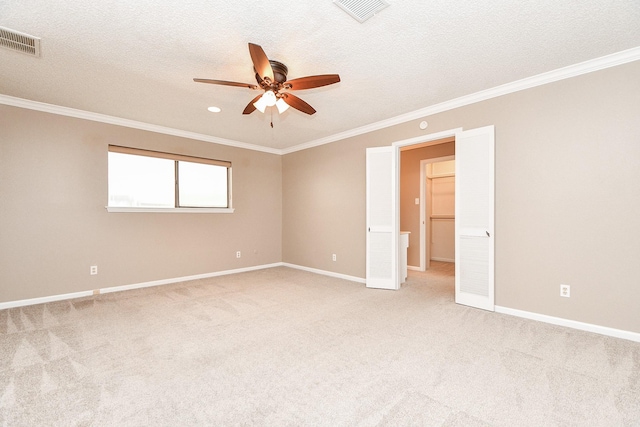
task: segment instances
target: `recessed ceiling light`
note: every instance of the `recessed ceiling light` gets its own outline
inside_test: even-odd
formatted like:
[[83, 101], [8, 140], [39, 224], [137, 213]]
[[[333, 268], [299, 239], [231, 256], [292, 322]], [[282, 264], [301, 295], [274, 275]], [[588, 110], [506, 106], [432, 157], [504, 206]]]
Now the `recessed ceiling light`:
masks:
[[221, 111], [222, 110], [218, 107], [212, 106], [210, 107], [208, 107], [208, 111], [216, 113]]

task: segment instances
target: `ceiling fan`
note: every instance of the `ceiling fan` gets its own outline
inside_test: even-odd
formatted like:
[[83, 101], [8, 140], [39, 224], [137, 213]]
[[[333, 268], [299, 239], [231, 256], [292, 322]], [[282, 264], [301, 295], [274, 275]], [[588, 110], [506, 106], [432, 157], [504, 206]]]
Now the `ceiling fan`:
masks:
[[275, 105], [281, 114], [290, 106], [304, 113], [311, 115], [317, 112], [314, 108], [298, 97], [286, 91], [297, 90], [316, 88], [340, 82], [339, 74], [329, 74], [304, 77], [287, 81], [288, 68], [281, 62], [269, 60], [261, 46], [249, 43], [249, 50], [255, 72], [256, 84], [241, 83], [219, 80], [193, 78], [195, 82], [232, 86], [244, 87], [255, 90], [262, 90], [263, 92], [250, 101], [242, 113], [249, 114], [257, 109], [263, 113], [266, 107]]

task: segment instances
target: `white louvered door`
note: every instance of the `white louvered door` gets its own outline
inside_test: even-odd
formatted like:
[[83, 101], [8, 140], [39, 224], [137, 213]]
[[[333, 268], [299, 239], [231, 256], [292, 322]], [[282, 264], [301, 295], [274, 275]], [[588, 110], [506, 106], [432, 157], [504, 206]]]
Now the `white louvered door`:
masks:
[[455, 299], [457, 303], [487, 310], [494, 311], [494, 174], [494, 125], [457, 133], [455, 141], [456, 171], [455, 206], [456, 230], [455, 285]]
[[366, 286], [370, 288], [395, 289], [399, 288], [397, 261], [398, 234], [396, 224], [397, 209], [396, 192], [396, 157], [394, 147], [377, 147], [366, 149], [366, 224], [367, 228], [366, 251]]

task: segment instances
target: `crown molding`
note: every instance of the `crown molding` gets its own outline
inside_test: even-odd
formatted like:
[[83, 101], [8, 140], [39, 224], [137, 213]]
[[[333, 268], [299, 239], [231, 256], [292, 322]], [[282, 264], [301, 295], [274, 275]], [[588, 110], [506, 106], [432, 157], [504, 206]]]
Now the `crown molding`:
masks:
[[0, 104], [66, 116], [131, 128], [169, 135], [207, 142], [234, 147], [280, 155], [281, 150], [207, 135], [133, 120], [82, 110], [15, 97], [0, 94]]
[[640, 46], [630, 49], [547, 72], [450, 100], [414, 111], [326, 137], [301, 144], [281, 150], [283, 155], [330, 143], [415, 120], [439, 113], [519, 91], [570, 78], [635, 61], [640, 60]]
[[224, 145], [273, 154], [283, 155], [331, 143], [411, 121], [497, 97], [554, 82], [640, 60], [640, 46], [630, 49], [554, 70], [440, 103], [404, 114], [339, 133], [283, 149], [270, 148], [248, 143], [136, 121], [127, 119], [35, 101], [0, 94], [0, 104], [18, 107], [121, 126]]

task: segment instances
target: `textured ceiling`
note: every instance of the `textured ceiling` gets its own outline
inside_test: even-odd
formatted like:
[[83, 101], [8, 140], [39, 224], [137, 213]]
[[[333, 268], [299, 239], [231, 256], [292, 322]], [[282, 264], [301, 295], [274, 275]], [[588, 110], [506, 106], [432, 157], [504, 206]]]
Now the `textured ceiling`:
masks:
[[[571, 0], [567, 1], [459, 0], [389, 0], [390, 6], [361, 25], [329, 0], [315, 1], [286, 0], [276, 1], [241, 0], [235, 1], [187, 0], [180, 2], [164, 0], [113, 0], [102, 2], [79, 0], [4, 0], [0, 2], [0, 26], [42, 38], [41, 59], [0, 48], [0, 94], [113, 116], [280, 150], [313, 141], [493, 87], [616, 52], [640, 46], [640, 2], [636, 0]], [[261, 45], [270, 59], [278, 60], [288, 65], [290, 79], [314, 74], [339, 73], [342, 81], [332, 86], [294, 92], [319, 111], [311, 117], [291, 108], [280, 116], [274, 108], [272, 129], [271, 114], [240, 114], [257, 92], [242, 88], [210, 85], [192, 82], [194, 77], [255, 83], [247, 42]], [[223, 110], [216, 114], [207, 111], [208, 106], [218, 106]]]

